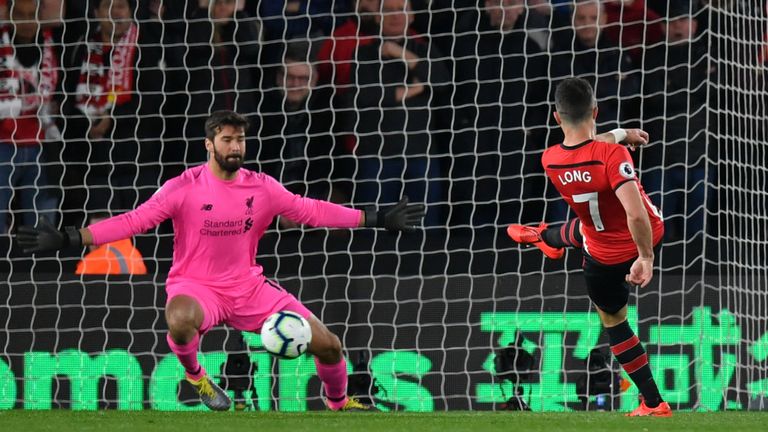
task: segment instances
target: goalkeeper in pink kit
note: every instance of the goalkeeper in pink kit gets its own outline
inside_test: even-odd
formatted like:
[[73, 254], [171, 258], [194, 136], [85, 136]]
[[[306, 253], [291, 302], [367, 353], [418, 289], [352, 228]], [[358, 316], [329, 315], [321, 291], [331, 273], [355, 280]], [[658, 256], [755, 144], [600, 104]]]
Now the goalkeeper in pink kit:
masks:
[[261, 267], [255, 260], [259, 240], [277, 214], [307, 225], [339, 228], [380, 227], [395, 231], [415, 229], [426, 212], [422, 204], [409, 205], [406, 198], [386, 211], [363, 211], [292, 194], [268, 175], [241, 168], [245, 151], [245, 133], [249, 124], [244, 117], [232, 111], [216, 111], [205, 123], [206, 136], [205, 145], [210, 157], [207, 164], [192, 168], [165, 183], [149, 200], [134, 210], [80, 229], [69, 227], [60, 232], [43, 218], [36, 227], [20, 227], [16, 239], [25, 252], [43, 252], [87, 245], [98, 245], [130, 237], [154, 227], [164, 220], [172, 219], [175, 234], [173, 263], [166, 283], [167, 299], [165, 315], [169, 330], [166, 340], [186, 371], [186, 378], [197, 390], [203, 403], [212, 410], [228, 410], [231, 404], [229, 397], [208, 375], [197, 360], [200, 336], [217, 324], [224, 323], [243, 331], [259, 331], [268, 316], [283, 309], [297, 312], [309, 321], [312, 332], [312, 342], [307, 351], [315, 356], [318, 376], [323, 383], [327, 406], [332, 410], [369, 410], [374, 408], [347, 396], [347, 369], [340, 340], [292, 295], [264, 276]]

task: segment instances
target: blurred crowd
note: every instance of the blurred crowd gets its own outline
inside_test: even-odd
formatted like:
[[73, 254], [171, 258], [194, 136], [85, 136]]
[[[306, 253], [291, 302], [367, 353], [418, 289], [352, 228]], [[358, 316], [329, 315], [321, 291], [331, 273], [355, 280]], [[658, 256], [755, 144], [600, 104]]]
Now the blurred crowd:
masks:
[[[95, 214], [116, 214], [136, 207], [168, 179], [188, 167], [205, 161], [203, 122], [212, 110], [233, 109], [251, 118], [246, 166], [267, 172], [297, 194], [357, 205], [394, 203], [404, 192], [414, 201], [428, 202], [427, 226], [473, 227], [567, 219], [567, 211], [547, 186], [538, 155], [560, 137], [551, 116], [554, 87], [569, 75], [587, 78], [596, 89], [599, 130], [640, 126], [650, 133], [653, 144], [637, 155], [643, 184], [667, 215], [669, 238], [683, 238], [702, 231], [707, 184], [716, 181], [709, 166], [718, 151], [708, 148], [708, 94], [721, 73], [711, 60], [714, 49], [708, 30], [724, 32], [720, 25], [736, 16], [763, 19], [767, 8], [755, 1], [639, 0], [433, 0], [203, 0], [181, 1], [149, 0], [0, 0], [0, 233], [35, 222], [37, 214], [78, 226]], [[730, 60], [760, 68], [766, 60], [763, 35], [754, 35], [754, 50], [742, 50]]]

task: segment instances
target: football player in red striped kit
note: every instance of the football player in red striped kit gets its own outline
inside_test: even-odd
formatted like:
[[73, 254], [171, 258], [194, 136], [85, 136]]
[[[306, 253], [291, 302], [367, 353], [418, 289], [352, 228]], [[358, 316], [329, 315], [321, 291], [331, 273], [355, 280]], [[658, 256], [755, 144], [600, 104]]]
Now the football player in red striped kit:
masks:
[[[548, 177], [578, 217], [557, 230], [549, 229], [543, 224], [536, 228], [512, 224], [507, 233], [518, 243], [537, 245], [550, 258], [562, 257], [562, 247], [581, 246], [584, 256], [583, 271], [589, 296], [596, 308], [609, 337], [612, 352], [642, 394], [643, 399], [639, 407], [627, 415], [667, 417], [673, 415], [670, 406], [662, 400], [650, 368], [644, 347], [627, 322], [627, 309], [630, 287], [646, 287], [652, 278], [655, 253], [660, 246], [665, 231], [661, 214], [651, 202], [637, 179], [633, 162], [626, 147], [603, 141], [605, 135], [595, 136], [595, 121], [598, 111], [593, 91], [589, 83], [583, 79], [568, 78], [558, 86], [555, 96], [556, 111], [554, 115], [565, 136], [563, 143], [549, 147], [542, 156], [542, 164]], [[625, 140], [627, 132], [621, 128], [610, 132], [617, 143]]]

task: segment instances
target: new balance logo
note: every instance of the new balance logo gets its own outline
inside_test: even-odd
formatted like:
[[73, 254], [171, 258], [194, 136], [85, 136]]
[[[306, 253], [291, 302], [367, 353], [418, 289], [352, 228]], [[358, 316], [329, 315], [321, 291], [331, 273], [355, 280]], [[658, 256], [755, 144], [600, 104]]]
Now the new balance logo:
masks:
[[211, 204], [203, 204], [201, 208], [201, 211], [211, 211], [213, 207], [213, 205]]

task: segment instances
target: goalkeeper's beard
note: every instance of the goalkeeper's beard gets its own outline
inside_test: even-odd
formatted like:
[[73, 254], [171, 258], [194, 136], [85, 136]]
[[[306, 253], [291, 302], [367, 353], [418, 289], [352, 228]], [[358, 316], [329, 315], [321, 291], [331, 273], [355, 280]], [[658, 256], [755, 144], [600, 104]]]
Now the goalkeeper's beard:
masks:
[[242, 167], [243, 161], [242, 155], [237, 155], [235, 154], [227, 156], [226, 157], [220, 153], [214, 148], [213, 156], [218, 165], [225, 171], [229, 173], [233, 173], [238, 171]]

